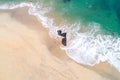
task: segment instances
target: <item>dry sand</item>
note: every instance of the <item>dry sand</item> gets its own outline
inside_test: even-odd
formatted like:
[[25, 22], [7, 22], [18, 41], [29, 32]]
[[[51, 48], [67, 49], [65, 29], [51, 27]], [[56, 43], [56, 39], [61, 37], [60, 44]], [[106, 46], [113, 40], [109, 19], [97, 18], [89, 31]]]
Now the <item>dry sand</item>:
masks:
[[[27, 8], [19, 8], [21, 9], [17, 9], [9, 11], [1, 11], [0, 14], [0, 80], [118, 80], [120, 79], [117, 75], [109, 75], [109, 73], [111, 74], [112, 70], [105, 67], [101, 69], [101, 65], [96, 66], [92, 68], [91, 69], [80, 65], [76, 63], [67, 57], [65, 51], [61, 50], [60, 47], [60, 42], [53, 39], [49, 36], [48, 31], [47, 29], [43, 28], [41, 24], [37, 19], [36, 17], [28, 15], [27, 10]], [[105, 70], [107, 72], [101, 71], [105, 69]], [[104, 65], [103, 63], [102, 66]]]

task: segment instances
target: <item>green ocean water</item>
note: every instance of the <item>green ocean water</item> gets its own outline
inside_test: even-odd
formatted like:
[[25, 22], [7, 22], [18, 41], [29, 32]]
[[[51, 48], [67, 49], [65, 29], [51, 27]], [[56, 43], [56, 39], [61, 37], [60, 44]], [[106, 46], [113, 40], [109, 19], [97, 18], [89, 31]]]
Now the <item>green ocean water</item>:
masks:
[[3, 3], [12, 2], [18, 3], [19, 2], [42, 2], [46, 4], [49, 4], [50, 8], [51, 6], [54, 13], [55, 12], [59, 15], [63, 17], [65, 19], [72, 22], [82, 22], [82, 24], [97, 23], [99, 24], [101, 29], [102, 29], [105, 34], [113, 34], [120, 35], [120, 4], [119, 6], [120, 0], [0, 0], [1, 4], [3, 1]]
[[[46, 26], [46, 25], [50, 28], [52, 28], [50, 32], [57, 32], [55, 27], [61, 27], [60, 29], [63, 28], [68, 30], [69, 31], [66, 30], [67, 34], [67, 39], [68, 41], [67, 48], [65, 49], [68, 56], [75, 61], [81, 64], [89, 65], [92, 66], [102, 61], [106, 61], [112, 65], [117, 69], [120, 71], [120, 26], [120, 0], [0, 0], [0, 5], [2, 5], [8, 3], [7, 7], [7, 10], [12, 4], [18, 5], [20, 5], [18, 3], [26, 2], [26, 4], [33, 3], [32, 5], [33, 5], [31, 9], [31, 14], [37, 16], [42, 22], [42, 24]], [[53, 20], [56, 17], [64, 19], [66, 22], [62, 22], [65, 24], [61, 24], [59, 25], [61, 26], [56, 26], [54, 20], [52, 24], [51, 18], [52, 17]], [[99, 26], [97, 25], [96, 27], [100, 27], [100, 32], [95, 32], [94, 28], [97, 29], [93, 26], [95, 25], [88, 25], [92, 23], [99, 24]], [[51, 17], [49, 17], [47, 16], [49, 15], [43, 15], [50, 7], [50, 13], [49, 10], [47, 14], [49, 14], [49, 12]], [[69, 27], [67, 23], [70, 23], [70, 24]], [[41, 4], [42, 2], [42, 6], [41, 8]], [[82, 24], [82, 25], [78, 25], [80, 24], [78, 23]], [[73, 26], [71, 27], [71, 23]], [[91, 33], [95, 33], [95, 35], [93, 34]], [[68, 29], [68, 28], [70, 28], [71, 30]], [[58, 34], [54, 34], [57, 35], [58, 37]], [[67, 27], [66, 29], [66, 26], [67, 24]], [[80, 27], [80, 29], [77, 28]], [[93, 32], [90, 31], [93, 30]], [[65, 25], [65, 27], [63, 26], [64, 25]], [[81, 27], [81, 26], [82, 26], [82, 30]]]
[[56, 11], [66, 19], [71, 20], [74, 22], [78, 21], [76, 22], [82, 21], [83, 24], [88, 24], [92, 22], [94, 22], [100, 24], [101, 29], [105, 32], [103, 33], [109, 34], [113, 34], [120, 35], [120, 4], [119, 6], [120, 0], [71, 0], [66, 2], [62, 2], [65, 0], [54, 0], [53, 3], [54, 4], [53, 7], [55, 11]]

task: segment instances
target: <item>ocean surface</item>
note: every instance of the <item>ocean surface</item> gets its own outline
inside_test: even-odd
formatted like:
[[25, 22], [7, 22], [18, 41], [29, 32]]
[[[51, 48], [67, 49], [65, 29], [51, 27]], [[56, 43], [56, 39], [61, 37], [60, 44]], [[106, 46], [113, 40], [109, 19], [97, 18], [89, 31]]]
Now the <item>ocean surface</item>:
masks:
[[28, 6], [29, 8], [28, 14], [37, 16], [40, 21], [47, 29], [48, 27], [50, 32], [50, 36], [51, 36], [57, 39], [61, 39], [61, 37], [57, 35], [57, 30], [61, 29], [63, 32], [67, 32], [67, 46], [61, 46], [61, 48], [65, 50], [68, 56], [76, 62], [84, 65], [93, 66], [100, 63], [105, 61], [107, 62], [114, 67], [119, 71], [120, 71], [120, 0], [0, 0], [0, 9], [12, 9], [20, 7]]

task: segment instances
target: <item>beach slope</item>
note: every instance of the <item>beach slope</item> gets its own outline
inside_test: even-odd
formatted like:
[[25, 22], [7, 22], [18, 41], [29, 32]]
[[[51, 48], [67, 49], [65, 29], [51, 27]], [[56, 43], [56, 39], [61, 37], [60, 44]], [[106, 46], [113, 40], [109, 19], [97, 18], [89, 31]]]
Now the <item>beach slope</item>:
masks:
[[102, 76], [98, 73], [93, 70], [86, 68], [76, 63], [66, 56], [66, 52], [60, 49], [61, 42], [58, 41], [50, 37], [47, 29], [43, 28], [43, 25], [39, 22], [35, 16], [32, 16], [28, 15], [27, 10], [29, 9], [26, 7], [22, 8], [20, 8], [12, 10], [10, 10], [0, 11], [0, 80], [113, 80]]

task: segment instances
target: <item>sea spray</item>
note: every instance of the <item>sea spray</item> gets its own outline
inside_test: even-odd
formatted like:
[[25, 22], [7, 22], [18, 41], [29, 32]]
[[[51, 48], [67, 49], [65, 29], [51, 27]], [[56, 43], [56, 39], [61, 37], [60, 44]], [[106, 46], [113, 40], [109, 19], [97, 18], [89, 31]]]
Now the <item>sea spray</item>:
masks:
[[93, 27], [89, 29], [84, 31], [85, 30], [80, 30], [84, 27], [83, 26], [79, 21], [79, 23], [75, 23], [72, 25], [68, 27], [68, 24], [64, 24], [60, 26], [56, 26], [55, 27], [53, 17], [52, 19], [45, 16], [45, 13], [49, 13], [50, 8], [44, 8], [40, 5], [38, 8], [35, 3], [33, 6], [33, 3], [23, 3], [16, 5], [13, 6], [9, 5], [4, 5], [4, 8], [2, 5], [1, 9], [13, 9], [15, 8], [27, 6], [30, 7], [28, 12], [29, 12], [30, 15], [34, 15], [38, 17], [38, 20], [40, 20], [44, 26], [50, 30], [50, 35], [53, 37], [61, 39], [60, 38], [57, 34], [57, 30], [61, 29], [62, 30], [66, 32], [67, 32], [67, 41], [68, 45], [67, 46], [63, 46], [62, 49], [66, 50], [67, 55], [72, 59], [78, 63], [86, 65], [92, 66], [99, 63], [101, 61], [105, 61], [109, 63], [114, 66], [114, 67], [120, 71], [120, 38], [117, 38], [113, 36], [109, 35], [99, 34], [101, 32], [100, 27], [100, 25], [96, 25], [96, 23], [94, 23], [87, 26], [91, 27], [89, 26]]

